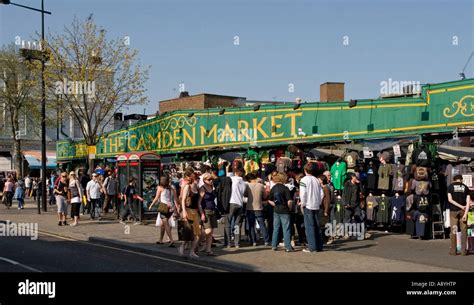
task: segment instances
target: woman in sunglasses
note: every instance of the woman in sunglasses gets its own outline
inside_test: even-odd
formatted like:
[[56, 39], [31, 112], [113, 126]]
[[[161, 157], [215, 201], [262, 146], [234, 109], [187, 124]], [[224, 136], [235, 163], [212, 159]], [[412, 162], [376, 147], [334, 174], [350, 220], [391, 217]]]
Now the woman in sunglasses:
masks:
[[211, 250], [213, 237], [213, 230], [218, 227], [218, 221], [216, 213], [217, 209], [215, 201], [216, 197], [213, 184], [213, 176], [209, 173], [205, 173], [202, 177], [204, 184], [200, 187], [199, 192], [199, 204], [204, 212], [205, 218], [203, 221], [203, 225], [205, 233], [206, 242], [206, 246], [205, 251], [208, 256], [214, 256], [214, 254]]
[[[195, 253], [200, 237], [201, 233], [200, 220], [205, 221], [205, 215], [199, 202], [199, 193], [195, 179], [195, 175], [193, 169], [187, 169], [184, 176], [185, 180], [185, 184], [182, 190], [181, 195], [181, 204], [182, 216], [183, 220], [188, 221], [192, 228], [193, 234], [193, 239], [189, 257], [194, 258], [200, 257]], [[187, 242], [183, 242], [178, 249], [181, 256], [183, 256], [185, 247]]]
[[65, 172], [61, 173], [61, 177], [59, 183], [55, 186], [54, 191], [55, 196], [56, 200], [57, 209], [58, 217], [59, 222], [58, 223], [59, 226], [63, 225], [67, 225], [66, 219], [67, 211], [67, 205], [66, 201], [68, 190], [67, 174], [68, 173]]

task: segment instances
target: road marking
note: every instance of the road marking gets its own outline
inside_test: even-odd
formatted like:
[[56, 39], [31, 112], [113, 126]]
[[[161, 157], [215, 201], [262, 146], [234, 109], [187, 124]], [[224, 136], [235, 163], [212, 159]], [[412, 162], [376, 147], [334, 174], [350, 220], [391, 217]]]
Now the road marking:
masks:
[[178, 263], [184, 265], [200, 268], [217, 272], [228, 272], [227, 270], [211, 267], [204, 266], [187, 262], [182, 261], [153, 255], [134, 251], [120, 248], [116, 247], [103, 245], [92, 242], [88, 242], [75, 239], [71, 238], [48, 233], [40, 230], [39, 234], [41, 234], [64, 240], [73, 241], [86, 244], [104, 248], [112, 249], [124, 252], [135, 254], [153, 258], [170, 262]]
[[19, 266], [23, 268], [27, 269], [34, 272], [39, 272], [39, 273], [43, 272], [39, 270], [20, 263], [7, 258], [1, 257], [0, 256], [0, 260], [3, 261], [7, 262], [14, 265]]

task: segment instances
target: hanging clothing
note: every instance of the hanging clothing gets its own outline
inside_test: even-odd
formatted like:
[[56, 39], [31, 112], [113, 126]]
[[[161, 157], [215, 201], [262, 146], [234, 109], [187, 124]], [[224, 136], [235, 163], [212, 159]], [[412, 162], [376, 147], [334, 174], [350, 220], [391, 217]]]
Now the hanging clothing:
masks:
[[245, 162], [244, 169], [246, 174], [248, 174], [259, 170], [260, 168], [257, 162], [253, 160], [248, 160]]
[[420, 181], [414, 180], [412, 181], [411, 190], [415, 192], [416, 195], [424, 196], [428, 195], [431, 187], [431, 183], [428, 181]]
[[422, 237], [424, 237], [426, 232], [426, 224], [428, 221], [428, 216], [427, 214], [420, 211], [414, 211], [413, 214], [413, 219], [415, 222], [415, 235], [421, 238]]
[[373, 165], [369, 165], [367, 171], [367, 188], [370, 190], [376, 190], [377, 186], [377, 178], [378, 170], [376, 166], [372, 164]]
[[430, 167], [431, 163], [431, 152], [425, 147], [421, 148], [419, 148], [414, 151], [413, 154], [413, 159], [414, 163], [418, 166], [426, 167]]
[[390, 213], [389, 198], [386, 196], [382, 196], [379, 198], [378, 205], [377, 213], [376, 217], [377, 223], [386, 224], [390, 223], [389, 218], [390, 220]]
[[292, 161], [290, 158], [286, 157], [279, 157], [276, 163], [277, 171], [281, 173], [287, 173], [289, 169], [290, 169], [292, 165]]
[[379, 204], [379, 197], [378, 197], [370, 195], [366, 198], [366, 216], [367, 220], [374, 221], [375, 219], [375, 211]]
[[331, 168], [331, 178], [335, 189], [338, 190], [342, 190], [344, 187], [344, 183], [346, 176], [346, 163], [342, 161], [340, 162], [335, 162]]
[[378, 177], [379, 175], [378, 184], [378, 189], [381, 190], [389, 190], [390, 188], [390, 176], [393, 175], [392, 170], [392, 166], [389, 164], [381, 164], [378, 170]]
[[347, 168], [351, 169], [356, 167], [358, 160], [359, 156], [357, 152], [351, 152], [346, 155], [345, 160], [347, 164]]
[[427, 196], [422, 196], [414, 195], [414, 204], [417, 210], [423, 213], [428, 213], [430, 203]]
[[405, 216], [405, 209], [406, 201], [405, 196], [401, 195], [399, 196], [394, 196], [390, 198], [389, 203], [391, 212], [390, 215], [391, 215], [390, 220], [391, 224], [399, 224], [403, 223]]
[[414, 209], [416, 207], [413, 205], [414, 201], [414, 196], [415, 195], [411, 194], [406, 197], [406, 211], [409, 211]]
[[393, 176], [392, 189], [397, 192], [398, 191], [403, 191], [404, 187], [404, 174], [405, 166], [402, 164], [397, 164], [399, 165], [394, 164], [392, 170]]

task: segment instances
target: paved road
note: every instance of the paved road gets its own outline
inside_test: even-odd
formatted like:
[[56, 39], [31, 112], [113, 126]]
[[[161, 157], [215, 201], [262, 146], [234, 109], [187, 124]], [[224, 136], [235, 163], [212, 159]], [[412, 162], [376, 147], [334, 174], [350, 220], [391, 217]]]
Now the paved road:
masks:
[[50, 236], [40, 235], [38, 240], [31, 240], [26, 237], [0, 237], [0, 272], [107, 272], [209, 272], [222, 270], [213, 270], [204, 266], [194, 265], [192, 261], [184, 261], [143, 253], [79, 241], [67, 240]]

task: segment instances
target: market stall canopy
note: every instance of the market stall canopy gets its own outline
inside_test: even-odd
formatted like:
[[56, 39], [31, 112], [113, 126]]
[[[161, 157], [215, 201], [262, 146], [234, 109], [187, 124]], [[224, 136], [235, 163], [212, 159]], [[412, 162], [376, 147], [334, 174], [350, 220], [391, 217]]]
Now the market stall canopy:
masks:
[[[28, 151], [23, 151], [23, 154], [25, 158], [29, 164], [30, 169], [41, 169], [41, 151], [33, 150], [26, 150]], [[46, 163], [46, 168], [49, 169], [54, 169], [57, 167], [56, 162], [56, 152], [52, 151], [47, 151], [46, 154], [47, 158]]]
[[241, 153], [231, 152], [227, 152], [223, 154], [222, 155], [220, 158], [229, 162], [233, 162], [234, 160], [238, 158], [242, 158], [242, 154]]
[[368, 147], [372, 151], [381, 151], [389, 149], [392, 149], [394, 145], [406, 146], [415, 142], [419, 140], [419, 136], [415, 136], [411, 137], [406, 137], [396, 138], [384, 139], [364, 140], [360, 141], [356, 144], [350, 144], [338, 146], [341, 148], [358, 151], [362, 151], [364, 147]]
[[318, 148], [314, 148], [309, 152], [311, 153], [316, 157], [322, 158], [324, 157], [333, 155], [339, 157], [344, 156], [342, 155], [346, 152], [344, 150], [340, 150], [331, 148], [331, 149]]
[[452, 162], [459, 162], [470, 161], [473, 157], [474, 159], [474, 148], [470, 147], [458, 147], [454, 146], [440, 145], [438, 148], [438, 154], [441, 159], [446, 160]]

